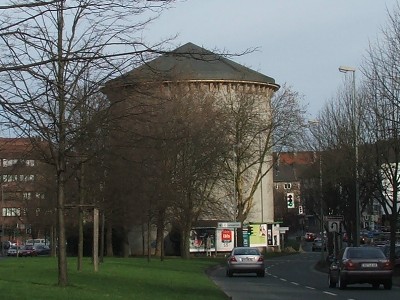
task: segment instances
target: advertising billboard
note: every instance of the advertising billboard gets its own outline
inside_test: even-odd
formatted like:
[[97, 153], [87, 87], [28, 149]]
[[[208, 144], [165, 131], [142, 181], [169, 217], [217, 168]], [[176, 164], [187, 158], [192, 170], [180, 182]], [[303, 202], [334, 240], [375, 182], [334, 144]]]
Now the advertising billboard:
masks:
[[209, 251], [214, 252], [227, 252], [232, 250], [234, 246], [235, 242], [235, 230], [230, 228], [214, 228], [216, 227], [205, 228], [192, 228], [190, 235], [190, 249], [189, 249], [191, 253], [200, 253]]

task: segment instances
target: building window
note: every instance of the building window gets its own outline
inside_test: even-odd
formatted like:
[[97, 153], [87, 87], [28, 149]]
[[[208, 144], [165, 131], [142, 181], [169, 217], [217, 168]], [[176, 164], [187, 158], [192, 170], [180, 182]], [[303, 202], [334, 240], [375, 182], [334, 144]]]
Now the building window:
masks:
[[30, 200], [32, 197], [32, 193], [30, 192], [24, 192], [23, 195], [23, 200]]
[[291, 189], [292, 186], [291, 183], [285, 183], [284, 185], [284, 189]]
[[2, 197], [3, 195], [5, 201], [8, 201], [21, 200], [22, 194], [21, 192], [7, 191], [3, 191], [2, 193]]
[[14, 165], [18, 163], [18, 160], [16, 159], [3, 159], [2, 162], [2, 166], [5, 167], [9, 167]]
[[25, 181], [26, 182], [30, 181], [34, 181], [35, 177], [34, 175], [21, 175], [23, 176], [21, 181]]
[[16, 217], [20, 216], [20, 208], [15, 208], [7, 207], [2, 209], [2, 213], [3, 217]]
[[44, 193], [38, 192], [35, 194], [35, 196], [38, 200], [39, 199], [43, 200], [44, 198]]
[[26, 160], [25, 162], [26, 166], [35, 166], [35, 160]]
[[18, 164], [20, 165], [31, 166], [35, 166], [35, 160], [13, 159], [2, 159], [2, 166], [5, 167], [10, 167]]

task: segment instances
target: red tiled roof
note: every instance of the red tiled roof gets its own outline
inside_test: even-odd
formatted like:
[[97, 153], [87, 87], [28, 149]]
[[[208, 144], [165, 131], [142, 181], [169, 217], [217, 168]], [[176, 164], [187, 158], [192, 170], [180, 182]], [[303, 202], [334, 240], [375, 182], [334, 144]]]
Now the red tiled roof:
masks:
[[315, 161], [315, 156], [314, 152], [310, 151], [306, 152], [288, 152], [280, 153], [279, 158], [279, 163], [291, 165], [293, 164], [297, 164], [301, 165], [305, 164], [305, 165], [314, 163]]
[[21, 156], [25, 155], [30, 152], [33, 148], [31, 140], [28, 138], [0, 138], [0, 158], [19, 158], [15, 156]]

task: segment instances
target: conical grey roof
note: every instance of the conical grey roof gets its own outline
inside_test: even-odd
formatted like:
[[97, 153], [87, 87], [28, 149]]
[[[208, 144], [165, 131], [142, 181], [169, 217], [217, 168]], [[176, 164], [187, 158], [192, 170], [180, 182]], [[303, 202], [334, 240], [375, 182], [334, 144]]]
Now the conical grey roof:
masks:
[[274, 79], [248, 68], [222, 56], [207, 50], [192, 43], [188, 43], [170, 52], [150, 61], [120, 77], [116, 80], [123, 80], [126, 84], [147, 81], [238, 81], [253, 82], [267, 84], [271, 84], [279, 88]]

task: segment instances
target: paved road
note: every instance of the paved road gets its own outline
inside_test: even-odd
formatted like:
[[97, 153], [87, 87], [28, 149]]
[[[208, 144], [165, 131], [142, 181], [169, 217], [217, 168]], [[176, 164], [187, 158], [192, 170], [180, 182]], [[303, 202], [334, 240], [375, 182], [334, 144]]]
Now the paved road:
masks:
[[320, 253], [316, 252], [306, 252], [293, 255], [268, 259], [266, 266], [266, 276], [263, 278], [258, 278], [252, 274], [246, 275], [235, 274], [232, 278], [226, 277], [224, 268], [220, 268], [213, 271], [210, 276], [215, 283], [229, 296], [234, 300], [247, 300], [270, 299], [288, 300], [293, 299], [305, 299], [309, 300], [316, 299], [335, 299], [358, 300], [395, 299], [400, 299], [400, 287], [394, 286], [392, 290], [384, 290], [382, 286], [377, 290], [372, 289], [371, 285], [351, 285], [345, 290], [334, 289], [328, 288], [327, 279], [327, 275], [314, 270], [314, 266], [320, 257]]

